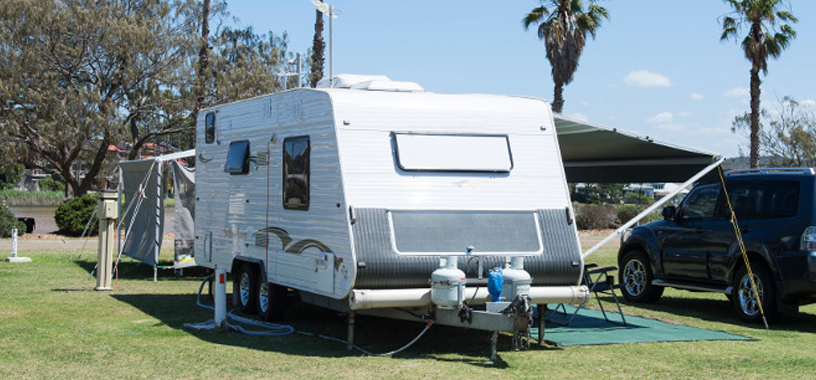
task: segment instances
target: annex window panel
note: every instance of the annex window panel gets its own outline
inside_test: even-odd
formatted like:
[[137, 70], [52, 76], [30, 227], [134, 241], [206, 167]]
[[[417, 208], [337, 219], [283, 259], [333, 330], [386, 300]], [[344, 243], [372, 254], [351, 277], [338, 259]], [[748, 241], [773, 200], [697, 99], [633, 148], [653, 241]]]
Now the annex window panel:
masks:
[[310, 195], [310, 138], [306, 136], [286, 138], [283, 143], [283, 176], [282, 180], [283, 184], [283, 205], [285, 209], [306, 211], [309, 207]]
[[232, 175], [239, 174], [247, 174], [249, 171], [250, 147], [248, 140], [244, 140], [240, 141], [235, 141], [230, 143], [227, 158], [225, 164], [224, 171]]
[[504, 135], [451, 135], [429, 134], [412, 134], [394, 133], [396, 162], [403, 171], [463, 172], [485, 172], [504, 173], [509, 172], [513, 167], [512, 157], [508, 137]]
[[544, 253], [540, 230], [540, 222], [535, 212], [516, 211], [438, 211], [390, 210], [388, 216], [394, 250], [403, 255], [537, 255]]
[[215, 142], [215, 112], [208, 112], [205, 117], [205, 143], [209, 144]]

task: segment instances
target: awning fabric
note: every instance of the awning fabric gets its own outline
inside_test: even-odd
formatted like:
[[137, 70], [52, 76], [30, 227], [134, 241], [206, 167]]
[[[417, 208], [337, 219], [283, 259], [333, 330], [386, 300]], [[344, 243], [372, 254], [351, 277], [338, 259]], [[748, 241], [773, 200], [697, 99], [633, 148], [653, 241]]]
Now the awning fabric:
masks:
[[657, 141], [647, 136], [642, 136], [612, 128], [604, 127], [568, 118], [555, 113], [554, 118], [568, 183], [603, 183], [684, 182], [712, 163], [717, 154]]

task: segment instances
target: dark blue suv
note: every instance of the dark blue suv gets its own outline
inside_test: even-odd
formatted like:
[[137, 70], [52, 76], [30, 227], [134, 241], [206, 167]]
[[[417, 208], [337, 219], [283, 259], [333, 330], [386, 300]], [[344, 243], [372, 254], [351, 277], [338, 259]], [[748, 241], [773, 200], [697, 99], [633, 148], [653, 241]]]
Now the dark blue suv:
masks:
[[[729, 171], [725, 175], [725, 193], [720, 182], [695, 186], [677, 207], [670, 206], [663, 209], [664, 220], [635, 227], [622, 244], [618, 254], [619, 276], [622, 292], [627, 300], [635, 302], [656, 302], [661, 296], [665, 287], [723, 293], [731, 300], [735, 309], [745, 321], [756, 323], [762, 321], [759, 302], [767, 318], [773, 320], [782, 313], [798, 312], [798, 306], [816, 302], [816, 172], [813, 168], [785, 169], [753, 169]], [[731, 222], [731, 209], [737, 219], [751, 271], [746, 266], [734, 226]]]

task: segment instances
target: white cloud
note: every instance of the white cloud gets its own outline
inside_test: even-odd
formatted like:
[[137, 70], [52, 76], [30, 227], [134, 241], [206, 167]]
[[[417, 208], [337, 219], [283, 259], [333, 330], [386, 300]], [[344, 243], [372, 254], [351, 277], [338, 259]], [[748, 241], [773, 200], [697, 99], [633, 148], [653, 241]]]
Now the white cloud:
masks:
[[806, 106], [816, 106], [816, 101], [815, 101], [811, 99], [807, 99], [802, 101], [799, 103]]
[[693, 93], [689, 96], [694, 100], [703, 100], [705, 99], [703, 95], [698, 93]]
[[738, 87], [727, 91], [722, 95], [725, 97], [746, 97], [750, 96], [750, 90], [747, 88], [742, 87]]
[[682, 117], [690, 117], [691, 115], [691, 113], [687, 112], [679, 112], [677, 116]]
[[646, 121], [652, 124], [668, 124], [673, 122], [674, 121], [674, 117], [672, 113], [668, 112], [663, 112], [651, 117], [646, 119]]
[[589, 118], [585, 115], [580, 113], [574, 113], [576, 114], [572, 114], [568, 115], [568, 117], [577, 121], [585, 122], [587, 123], [589, 122]]
[[671, 82], [669, 78], [661, 74], [655, 73], [645, 70], [639, 70], [628, 73], [622, 80], [629, 86], [644, 87], [667, 87], [671, 85]]

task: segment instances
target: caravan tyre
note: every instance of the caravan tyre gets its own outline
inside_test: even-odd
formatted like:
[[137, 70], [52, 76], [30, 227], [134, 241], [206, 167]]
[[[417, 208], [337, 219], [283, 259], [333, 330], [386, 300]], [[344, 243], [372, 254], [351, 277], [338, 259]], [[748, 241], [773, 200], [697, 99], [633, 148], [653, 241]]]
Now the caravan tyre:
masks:
[[259, 286], [258, 293], [257, 311], [264, 321], [277, 321], [282, 320], [285, 312], [286, 302], [287, 288], [276, 284], [268, 283], [266, 277], [261, 274], [258, 281]]
[[240, 308], [243, 313], [250, 314], [257, 312], [256, 306], [257, 302], [257, 294], [258, 288], [257, 284], [259, 271], [257, 265], [249, 263], [244, 263], [235, 279], [233, 298], [237, 300], [236, 306]]

